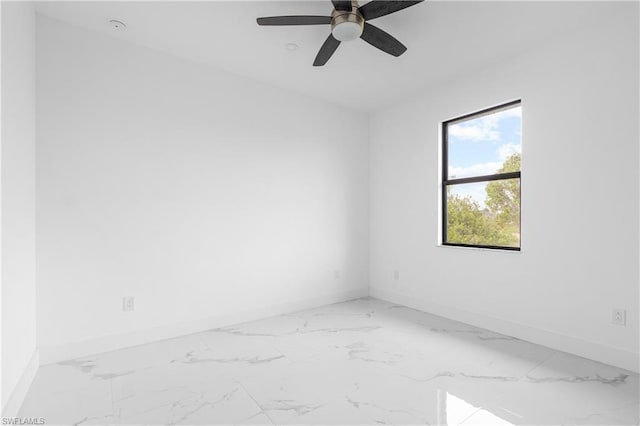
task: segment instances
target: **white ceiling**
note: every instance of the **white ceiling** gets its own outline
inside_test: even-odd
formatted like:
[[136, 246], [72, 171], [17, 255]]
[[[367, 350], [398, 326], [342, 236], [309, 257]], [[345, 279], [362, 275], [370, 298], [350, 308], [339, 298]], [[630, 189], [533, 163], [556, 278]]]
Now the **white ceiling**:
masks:
[[[258, 27], [255, 17], [292, 14], [329, 15], [332, 9], [330, 1], [263, 1], [168, 2], [42, 2], [37, 5], [38, 13], [138, 44], [241, 75], [357, 109], [371, 110], [404, 96], [451, 78], [483, 67], [499, 58], [513, 55], [565, 33], [584, 27], [593, 27], [619, 13], [618, 6], [613, 2], [436, 1], [430, 0], [396, 13], [370, 22], [393, 35], [408, 47], [408, 51], [398, 59], [388, 55], [359, 40], [343, 43], [325, 67], [313, 67], [312, 63], [319, 48], [329, 33], [331, 26]], [[107, 23], [111, 18], [126, 22], [128, 28], [121, 32], [112, 30]], [[292, 53], [285, 48], [285, 43], [296, 43], [301, 47]]]

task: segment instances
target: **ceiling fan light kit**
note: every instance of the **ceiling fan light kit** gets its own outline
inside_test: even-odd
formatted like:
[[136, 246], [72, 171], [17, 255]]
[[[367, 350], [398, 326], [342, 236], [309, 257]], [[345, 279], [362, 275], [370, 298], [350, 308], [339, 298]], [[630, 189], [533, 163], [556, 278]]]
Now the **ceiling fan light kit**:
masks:
[[407, 49], [402, 43], [381, 29], [368, 23], [367, 21], [396, 12], [421, 2], [425, 0], [372, 0], [363, 6], [359, 6], [357, 0], [332, 0], [334, 8], [331, 16], [310, 16], [306, 15], [292, 16], [281, 16], [257, 18], [257, 23], [262, 26], [303, 25], [320, 25], [331, 24], [331, 32], [323, 44], [314, 61], [313, 66], [323, 66], [331, 57], [341, 42], [351, 41], [360, 38], [375, 47], [393, 56], [401, 56]]
[[331, 25], [331, 32], [334, 38], [341, 42], [354, 40], [358, 38], [362, 35], [364, 27], [364, 18], [358, 12], [357, 8], [353, 8], [351, 12], [344, 13], [346, 12], [334, 10]]

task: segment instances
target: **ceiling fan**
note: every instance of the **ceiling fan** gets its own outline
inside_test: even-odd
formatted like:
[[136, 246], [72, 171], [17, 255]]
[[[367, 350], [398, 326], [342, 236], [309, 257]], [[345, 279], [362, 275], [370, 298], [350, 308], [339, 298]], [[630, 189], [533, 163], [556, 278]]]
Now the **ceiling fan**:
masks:
[[397, 57], [404, 53], [407, 49], [404, 45], [392, 36], [375, 26], [368, 23], [368, 21], [396, 12], [419, 3], [424, 0], [372, 0], [364, 5], [359, 7], [357, 0], [332, 0], [334, 8], [331, 16], [310, 16], [306, 15], [265, 17], [257, 18], [258, 26], [318, 25], [331, 24], [331, 32], [320, 49], [314, 61], [313, 66], [324, 66], [342, 42], [354, 40], [358, 37], [377, 48], [389, 54]]

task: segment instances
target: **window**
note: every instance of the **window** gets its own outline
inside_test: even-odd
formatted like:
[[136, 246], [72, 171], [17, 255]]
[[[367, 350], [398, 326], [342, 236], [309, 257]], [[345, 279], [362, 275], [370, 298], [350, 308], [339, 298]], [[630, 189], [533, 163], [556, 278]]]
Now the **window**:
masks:
[[444, 122], [442, 130], [443, 142], [442, 227], [443, 245], [520, 250], [521, 112], [520, 100]]

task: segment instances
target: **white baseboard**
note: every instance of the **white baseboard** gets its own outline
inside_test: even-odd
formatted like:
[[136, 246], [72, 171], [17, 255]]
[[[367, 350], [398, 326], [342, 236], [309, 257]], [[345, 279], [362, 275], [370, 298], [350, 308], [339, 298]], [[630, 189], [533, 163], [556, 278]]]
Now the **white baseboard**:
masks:
[[303, 300], [273, 305], [263, 308], [240, 312], [229, 315], [217, 316], [144, 330], [100, 337], [88, 340], [53, 346], [40, 347], [40, 364], [43, 365], [115, 350], [195, 333], [221, 327], [311, 308], [333, 303], [336, 303], [368, 296], [368, 288], [334, 293]]
[[566, 352], [635, 372], [639, 372], [639, 366], [640, 354], [615, 347], [609, 346], [575, 337], [496, 318], [435, 303], [419, 298], [384, 289], [371, 287], [369, 296], [405, 306], [493, 331], [561, 351]]
[[36, 375], [39, 365], [39, 350], [36, 348], [33, 353], [31, 358], [14, 389], [2, 410], [2, 417], [4, 418], [17, 417], [20, 409], [30, 387]]

